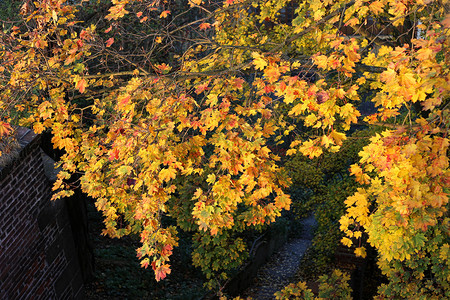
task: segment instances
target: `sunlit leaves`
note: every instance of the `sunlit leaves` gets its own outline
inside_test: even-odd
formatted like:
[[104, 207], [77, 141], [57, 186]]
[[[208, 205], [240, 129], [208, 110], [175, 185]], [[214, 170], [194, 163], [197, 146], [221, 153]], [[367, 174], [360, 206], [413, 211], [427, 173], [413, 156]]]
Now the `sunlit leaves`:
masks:
[[[347, 138], [346, 131], [355, 129], [365, 121], [393, 128], [373, 137], [360, 154], [360, 162], [350, 166], [349, 172], [361, 187], [345, 201], [347, 212], [338, 225], [346, 235], [342, 241], [345, 245], [356, 245], [356, 255], [365, 256], [365, 248], [360, 243], [368, 242], [378, 250], [382, 271], [390, 276], [400, 269], [396, 264], [426, 264], [426, 258], [438, 266], [448, 253], [447, 241], [449, 164], [448, 159], [449, 98], [448, 15], [435, 1], [301, 1], [296, 4], [292, 21], [281, 19], [289, 1], [227, 1], [210, 14], [201, 0], [191, 0], [187, 3], [200, 13], [199, 18], [183, 27], [173, 28], [181, 18], [166, 6], [155, 8], [159, 1], [151, 1], [149, 8], [129, 0], [113, 0], [106, 17], [108, 23], [101, 29], [75, 20], [75, 7], [58, 1], [44, 1], [23, 5], [24, 21], [1, 34], [0, 53], [1, 109], [0, 136], [6, 135], [19, 118], [38, 133], [52, 130], [54, 147], [64, 150], [60, 165], [62, 169], [55, 184], [56, 197], [70, 195], [65, 182], [76, 172], [84, 192], [96, 199], [96, 206], [105, 216], [105, 233], [116, 238], [132, 233], [140, 234], [142, 246], [136, 251], [144, 267], [151, 266], [158, 281], [170, 273], [169, 257], [177, 243], [175, 227], [163, 226], [162, 217], [173, 217], [182, 229], [195, 231], [194, 264], [202, 269], [209, 279], [225, 279], [227, 270], [238, 267], [245, 259], [245, 242], [235, 236], [247, 227], [260, 227], [275, 221], [283, 209], [289, 209], [291, 199], [283, 189], [290, 183], [281, 170], [284, 153], [290, 155], [300, 152], [311, 159], [337, 152]], [[129, 49], [124, 40], [128, 26], [121, 23], [128, 12], [137, 25], [132, 34], [142, 41], [143, 49]], [[374, 112], [368, 115], [359, 108], [368, 102], [375, 104]], [[160, 48], [181, 52], [162, 57], [154, 54]], [[343, 36], [344, 24], [353, 28], [355, 36]], [[273, 149], [283, 143], [292, 145], [281, 154]], [[411, 24], [423, 24], [404, 29], [399, 26], [408, 18]], [[379, 32], [367, 32], [368, 19]], [[142, 22], [153, 19], [160, 28]], [[417, 271], [417, 280], [422, 280], [425, 272]], [[421, 36], [412, 36], [420, 28]], [[105, 22], [95, 19], [97, 26]]]

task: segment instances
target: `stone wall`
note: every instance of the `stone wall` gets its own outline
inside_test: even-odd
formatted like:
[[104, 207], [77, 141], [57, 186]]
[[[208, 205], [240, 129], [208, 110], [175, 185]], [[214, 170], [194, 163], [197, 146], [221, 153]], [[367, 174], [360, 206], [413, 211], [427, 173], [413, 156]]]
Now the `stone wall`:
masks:
[[51, 193], [51, 184], [44, 171], [39, 137], [29, 130], [21, 128], [18, 132], [18, 137], [21, 147], [20, 155], [17, 159], [0, 169], [0, 299], [83, 299], [83, 281], [76, 252], [66, 205], [64, 200], [50, 201]]

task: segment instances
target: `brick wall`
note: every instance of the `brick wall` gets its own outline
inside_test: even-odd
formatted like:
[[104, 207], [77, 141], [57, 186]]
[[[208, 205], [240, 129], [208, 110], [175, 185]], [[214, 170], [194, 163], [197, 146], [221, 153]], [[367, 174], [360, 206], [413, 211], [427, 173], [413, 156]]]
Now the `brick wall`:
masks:
[[0, 169], [0, 299], [83, 299], [83, 282], [64, 200], [50, 201], [51, 193], [51, 184], [45, 174], [39, 142], [39, 137], [29, 130], [21, 128], [18, 132], [18, 138], [22, 147], [19, 158]]

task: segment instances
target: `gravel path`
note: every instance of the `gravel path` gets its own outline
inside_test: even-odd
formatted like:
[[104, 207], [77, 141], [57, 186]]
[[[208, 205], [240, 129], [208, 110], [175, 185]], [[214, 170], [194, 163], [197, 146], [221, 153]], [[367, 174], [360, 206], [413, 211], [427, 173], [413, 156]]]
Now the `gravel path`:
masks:
[[243, 297], [251, 297], [257, 300], [266, 300], [275, 299], [273, 294], [289, 284], [290, 278], [295, 275], [302, 257], [310, 245], [313, 237], [313, 229], [316, 223], [314, 216], [311, 216], [302, 220], [303, 230], [300, 237], [289, 241], [275, 254], [268, 261], [258, 272], [253, 285], [243, 293]]

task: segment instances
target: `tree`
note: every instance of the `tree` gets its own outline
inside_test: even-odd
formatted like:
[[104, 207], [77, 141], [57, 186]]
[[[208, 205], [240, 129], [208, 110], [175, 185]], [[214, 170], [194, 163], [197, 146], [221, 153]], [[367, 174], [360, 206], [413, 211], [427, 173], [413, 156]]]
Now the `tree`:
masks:
[[[79, 183], [84, 192], [96, 199], [96, 206], [105, 216], [105, 233], [117, 238], [130, 233], [140, 233], [142, 245], [137, 251], [144, 267], [151, 265], [158, 281], [170, 273], [169, 256], [177, 243], [176, 228], [196, 231], [194, 238], [198, 246], [193, 255], [194, 263], [202, 268], [209, 278], [225, 279], [227, 270], [238, 266], [243, 261], [246, 245], [237, 233], [245, 229], [270, 223], [290, 206], [290, 196], [283, 190], [290, 182], [280, 166], [280, 158], [268, 148], [274, 143], [289, 143], [288, 156], [299, 152], [311, 158], [320, 156], [323, 151], [338, 152], [352, 124], [363, 121], [357, 107], [363, 100], [375, 103], [378, 111], [363, 119], [368, 124], [387, 124], [390, 129], [374, 136], [361, 153], [360, 164], [351, 166], [351, 172], [362, 187], [346, 200], [347, 213], [341, 220], [341, 229], [348, 236], [342, 240], [347, 246], [359, 240], [356, 253], [364, 256], [365, 249], [360, 244], [364, 239], [378, 250], [380, 267], [393, 283], [380, 289], [380, 295], [388, 296], [448, 293], [449, 260], [448, 169], [449, 34], [450, 20], [447, 1], [367, 0], [344, 1], [230, 0], [205, 4], [200, 0], [189, 0], [182, 10], [174, 10], [164, 1], [113, 1], [80, 24], [78, 10], [94, 4], [47, 1], [24, 2], [21, 8], [23, 19], [12, 27], [5, 23], [0, 38], [1, 112], [0, 134], [5, 135], [12, 123], [32, 126], [37, 133], [51, 128], [54, 146], [66, 150], [59, 165], [63, 168], [54, 187], [55, 198], [71, 194], [67, 181], [74, 174], [80, 174]], [[164, 215], [176, 219], [177, 226], [164, 226]], [[342, 36], [343, 27], [351, 27], [355, 36]], [[314, 83], [308, 77], [312, 72], [319, 78]], [[368, 30], [368, 24], [376, 24], [378, 30]], [[183, 18], [188, 14], [197, 14], [195, 19]]]

